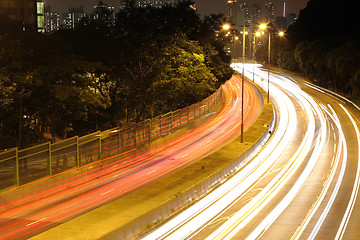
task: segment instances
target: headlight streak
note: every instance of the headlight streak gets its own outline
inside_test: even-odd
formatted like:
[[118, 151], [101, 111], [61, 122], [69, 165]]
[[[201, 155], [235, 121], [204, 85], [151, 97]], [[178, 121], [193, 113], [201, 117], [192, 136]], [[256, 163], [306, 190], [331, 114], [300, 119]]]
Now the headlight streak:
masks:
[[[341, 150], [343, 143], [344, 139], [342, 138], [340, 139], [339, 140], [340, 144], [338, 146], [338, 150], [336, 156], [332, 162], [331, 165], [331, 170], [330, 175], [327, 179], [325, 183], [325, 186], [321, 192], [315, 203], [309, 211], [306, 217], [302, 223], [297, 229], [291, 238], [292, 239], [299, 239], [305, 229], [315, 213], [320, 206], [329, 188], [333, 178], [334, 178], [336, 170], [340, 160]], [[339, 122], [335, 119], [325, 107], [321, 106], [324, 112], [328, 113], [327, 114], [332, 120], [336, 125], [338, 130], [340, 136], [340, 130], [341, 126]], [[344, 157], [342, 161], [345, 161]], [[334, 162], [335, 160], [335, 164], [334, 166]]]
[[[268, 229], [271, 225], [279, 216], [291, 202], [296, 196], [299, 191], [308, 178], [316, 163], [321, 151], [325, 144], [326, 124], [325, 119], [323, 115], [318, 106], [312, 98], [303, 92], [296, 89], [288, 89], [295, 95], [296, 95], [300, 102], [306, 103], [307, 107], [305, 108], [308, 114], [310, 123], [310, 130], [314, 135], [315, 129], [315, 121], [310, 118], [314, 116], [310, 111], [315, 111], [321, 123], [321, 134], [317, 135], [315, 147], [316, 151], [313, 152], [305, 168], [296, 182], [291, 189], [276, 207], [265, 218], [246, 239], [256, 239]], [[234, 229], [234, 231], [227, 237], [224, 239], [229, 239], [235, 236], [235, 234], [241, 229]], [[298, 157], [299, 164], [305, 159], [305, 155], [302, 155], [299, 159]], [[293, 169], [293, 173], [289, 173], [289, 176], [285, 182], [294, 174], [296, 169]], [[282, 88], [285, 85], [285, 90], [287, 84], [281, 84]], [[307, 148], [307, 152], [311, 151]]]
[[[252, 161], [212, 193], [191, 207], [151, 233], [144, 239], [186, 239], [192, 237], [217, 219], [217, 215], [223, 213], [241, 199], [247, 193], [254, 190], [260, 191], [233, 215], [216, 220], [217, 224], [223, 221], [225, 222], [206, 239], [234, 239], [239, 231], [245, 227], [275, 196], [285, 185], [306, 160], [305, 167], [296, 179], [294, 179], [295, 183], [276, 206], [269, 210], [270, 211], [247, 237], [247, 239], [257, 239], [261, 237], [291, 203], [295, 198], [308, 180], [321, 154], [327, 146], [326, 141], [334, 135], [334, 156], [329, 164], [329, 171], [326, 176], [317, 197], [301, 223], [292, 236], [291, 240], [300, 239], [312, 220], [316, 222], [309, 235], [308, 239], [315, 239], [320, 230], [338, 195], [343, 179], [347, 165], [348, 152], [346, 139], [338, 116], [333, 108], [328, 103], [327, 108], [317, 102], [292, 81], [282, 77], [277, 78], [273, 73], [270, 79], [271, 99], [280, 110], [275, 114], [280, 114], [278, 128], [272, 134], [272, 138]], [[291, 126], [293, 120], [289, 114], [296, 114], [295, 108], [290, 100], [276, 85], [292, 93], [287, 95], [299, 99], [298, 103], [305, 109], [308, 122], [306, 131], [299, 148], [284, 165], [272, 172], [279, 171], [265, 187], [254, 189], [255, 185], [265, 177], [265, 172], [274, 167], [279, 159], [275, 160], [271, 158], [278, 158], [283, 154], [278, 154], [279, 149], [286, 149], [287, 143], [284, 139], [293, 139], [296, 126]], [[336, 235], [335, 239], [342, 239], [354, 208], [360, 186], [360, 152], [358, 151], [356, 176], [350, 199]], [[343, 105], [339, 104], [351, 121], [356, 132], [358, 148], [360, 150], [360, 133], [355, 121], [349, 112]], [[259, 70], [254, 80], [267, 91], [267, 84], [263, 84], [267, 74]], [[303, 83], [307, 86], [331, 97], [340, 97], [324, 89], [320, 89], [312, 84]], [[240, 72], [242, 71], [241, 65], [232, 64], [232, 67]], [[357, 106], [342, 96], [340, 102], [348, 101], [360, 110]], [[287, 118], [286, 131], [283, 133], [284, 118]], [[314, 220], [315, 214], [321, 210], [319, 218]], [[161, 230], [161, 228], [174, 220], [174, 222]], [[160, 230], [162, 235], [153, 234]], [[245, 70], [245, 74], [254, 74]], [[333, 133], [329, 134], [330, 125]], [[258, 159], [263, 156], [268, 159]], [[269, 147], [274, 149], [268, 152]], [[268, 154], [262, 154], [267, 150]], [[287, 135], [290, 131], [292, 136]]]
[[[336, 125], [339, 131], [340, 141], [339, 145], [342, 145], [344, 150], [343, 155], [343, 159], [340, 173], [334, 189], [328, 202], [326, 206], [311, 233], [308, 239], [314, 239], [321, 227], [327, 215], [330, 210], [339, 190], [345, 171], [346, 167], [347, 153], [347, 147], [344, 134], [341, 127], [340, 121], [337, 115], [333, 109], [330, 105], [328, 105], [334, 117], [334, 122]], [[331, 116], [330, 112], [328, 115]]]
[[[314, 239], [321, 226], [325, 219], [328, 212], [329, 212], [339, 190], [345, 172], [347, 156], [347, 150], [345, 138], [343, 131], [341, 129], [341, 125], [339, 120], [334, 110], [328, 105], [331, 109], [337, 120], [333, 121], [338, 125], [340, 142], [343, 144], [343, 162], [340, 174], [334, 190], [325, 209], [308, 239]], [[360, 152], [358, 152], [358, 157], [357, 161], [358, 163], [354, 185], [350, 199], [347, 208], [340, 225], [335, 239], [342, 239], [345, 233], [346, 228], [353, 210], [358, 193], [360, 186]], [[304, 83], [309, 87], [314, 89], [331, 97], [336, 96], [340, 102], [344, 103], [345, 101], [353, 105], [356, 109], [360, 111], [360, 108], [352, 102], [340, 95], [319, 87], [311, 84]], [[347, 109], [341, 104], [339, 104], [346, 113], [351, 121], [355, 130], [357, 136], [358, 148], [360, 148], [360, 138], [359, 129], [356, 123], [351, 115]], [[337, 156], [340, 156], [341, 153], [337, 152]], [[299, 239], [300, 235], [299, 234], [296, 239]], [[329, 117], [332, 115], [328, 113]]]
[[[304, 138], [297, 151], [288, 162], [284, 168], [273, 179], [254, 199], [241, 209], [231, 218], [227, 222], [227, 223], [220, 227], [217, 231], [210, 235], [208, 239], [230, 239], [234, 238], [236, 233], [240, 231], [258, 212], [270, 202], [272, 198], [276, 195], [292, 176], [300, 166], [302, 161], [308, 153], [312, 147], [312, 141], [309, 141], [314, 138], [315, 126], [315, 121], [313, 111], [310, 105], [306, 103], [306, 106], [303, 106], [308, 114], [309, 118], [308, 130], [307, 131]], [[300, 102], [308, 103], [304, 100]]]
[[[343, 237], [348, 223], [352, 212], [354, 207], [355, 201], [357, 197], [360, 185], [360, 154], [358, 151], [358, 157], [357, 161], [358, 163], [354, 185], [350, 200], [349, 201], [346, 211], [344, 215], [337, 233], [335, 239], [342, 239]], [[353, 118], [345, 107], [341, 104], [340, 105], [345, 112], [348, 116], [351, 121], [356, 132], [357, 139], [358, 145], [358, 149], [360, 149], [360, 135], [358, 127]]]
[[[273, 141], [270, 141], [254, 160], [247, 165], [238, 173], [231, 178], [210, 194], [197, 203], [149, 234], [144, 237], [144, 239], [157, 239], [172, 238], [181, 239], [185, 238], [201, 227], [218, 214], [225, 207], [243, 193], [277, 161], [278, 156], [282, 154], [293, 137], [296, 126], [295, 108], [289, 98], [279, 90], [273, 90], [278, 92], [280, 113], [285, 115], [279, 119], [279, 126], [276, 132], [273, 133]], [[263, 162], [270, 155], [272, 155], [271, 160]], [[188, 221], [195, 219], [194, 221]], [[291, 127], [287, 129], [290, 125]]]
[[[346, 212], [337, 235], [337, 238], [342, 238], [345, 231], [346, 230], [341, 230], [346, 228], [347, 223], [351, 214], [349, 213], [352, 211], [355, 201], [359, 187], [359, 172], [360, 166], [359, 164], [355, 183], [355, 187], [354, 185], [352, 196], [350, 201]], [[339, 189], [337, 189], [333, 192], [330, 202], [329, 202], [325, 211], [322, 216], [322, 217], [317, 224], [309, 239], [311, 239], [315, 236], [320, 226], [324, 220], [329, 209], [333, 202], [338, 190]], [[346, 155], [347, 151], [346, 147], [346, 143], [344, 140], [344, 135], [342, 131], [339, 132], [342, 132], [338, 135], [340, 136], [342, 140], [340, 142], [344, 144], [344, 152], [345, 156], [343, 158], [343, 164], [341, 172], [343, 176], [345, 169], [346, 165]], [[345, 107], [344, 109], [353, 123], [355, 129], [358, 135], [358, 129], [354, 121], [346, 110]], [[322, 90], [320, 90], [308, 84], [305, 84], [308, 86], [312, 88], [328, 95], [330, 95]], [[342, 176], [340, 176], [338, 181], [337, 184], [337, 188], [341, 185]], [[339, 121], [334, 121], [337, 125], [339, 124]], [[338, 151], [337, 155], [337, 159], [340, 155]], [[360, 165], [360, 158], [359, 156], [358, 162]], [[301, 233], [297, 236], [297, 240], [299, 238]], [[318, 201], [319, 206], [321, 202], [322, 201]], [[359, 142], [359, 140], [358, 139], [358, 144], [360, 148]], [[330, 178], [329, 184], [331, 183], [331, 179]], [[357, 134], [358, 138], [359, 139], [359, 134], [358, 136]], [[316, 207], [315, 211], [318, 208]], [[341, 107], [343, 107], [342, 104]], [[340, 128], [341, 130], [341, 125]]]
[[[355, 201], [357, 197], [360, 186], [360, 152], [358, 152], [358, 160], [357, 158], [358, 164], [357, 169], [356, 176], [352, 193], [347, 208], [340, 225], [337, 233], [335, 237], [335, 239], [342, 239], [343, 237], [349, 220], [354, 207]], [[336, 96], [342, 102], [346, 101], [347, 102], [353, 106], [360, 112], [360, 108], [355, 104], [351, 101], [344, 97], [336, 93], [330, 91], [324, 88], [308, 83], [305, 82], [305, 85], [327, 95], [331, 97]], [[356, 123], [351, 115], [347, 109], [341, 104], [339, 104], [340, 106], [345, 112], [348, 116], [352, 123], [355, 130], [357, 136], [358, 148], [359, 150], [360, 146], [360, 139], [359, 128], [358, 128]]]

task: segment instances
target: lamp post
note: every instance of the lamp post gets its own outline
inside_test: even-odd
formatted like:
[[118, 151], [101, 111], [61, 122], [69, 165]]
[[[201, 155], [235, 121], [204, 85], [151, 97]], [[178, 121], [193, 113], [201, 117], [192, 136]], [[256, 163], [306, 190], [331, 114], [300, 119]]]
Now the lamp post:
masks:
[[232, 38], [232, 45], [229, 45], [229, 47], [231, 54], [232, 58], [235, 58], [236, 53], [235, 50], [235, 40], [238, 40], [234, 38], [239, 38], [234, 36], [234, 33], [231, 33], [233, 34], [231, 34], [230, 30], [231, 32], [231, 25], [226, 23], [222, 27], [222, 29], [226, 31], [225, 37], [228, 37], [230, 34]]
[[[271, 44], [271, 33], [268, 26], [264, 24], [262, 24], [258, 27], [263, 30], [268, 29], [269, 38], [268, 41], [268, 64], [269, 66], [270, 64], [270, 60]], [[270, 83], [269, 85], [270, 73], [270, 69], [268, 65], [268, 83], [267, 99], [267, 103], [269, 103], [270, 93], [269, 95], [269, 91]], [[280, 36], [284, 36], [284, 31], [283, 33], [282, 31], [277, 34]]]
[[[244, 123], [244, 81], [245, 77], [244, 73], [245, 65], [245, 37], [247, 33], [245, 27], [246, 27], [244, 24], [243, 29], [244, 30], [240, 33], [243, 35], [243, 51], [242, 60], [243, 64], [242, 75], [242, 85], [241, 89], [242, 89], [241, 100], [242, 104], [241, 102], [241, 143], [243, 143], [243, 139]], [[235, 50], [235, 40], [237, 40], [240, 38], [236, 36], [233, 36], [233, 40], [234, 56], [236, 55]], [[230, 30], [230, 25], [228, 24], [224, 24], [223, 27], [224, 30]]]
[[245, 77], [244, 73], [245, 65], [245, 35], [249, 33], [246, 32], [245, 26], [244, 24], [242, 33], [243, 35], [243, 54], [242, 59], [243, 63], [242, 74], [242, 94], [241, 115], [241, 143], [243, 143], [243, 137], [244, 121], [243, 122], [244, 116], [244, 81]]

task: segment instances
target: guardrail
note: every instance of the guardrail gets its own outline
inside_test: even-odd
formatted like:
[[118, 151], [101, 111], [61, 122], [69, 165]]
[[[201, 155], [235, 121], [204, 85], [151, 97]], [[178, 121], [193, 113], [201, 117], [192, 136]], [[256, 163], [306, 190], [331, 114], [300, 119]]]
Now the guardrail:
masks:
[[135, 148], [139, 148], [150, 144], [158, 139], [173, 133], [202, 117], [212, 112], [216, 111], [217, 107], [222, 103], [222, 91], [220, 87], [216, 92], [207, 98], [200, 102], [184, 108], [150, 119], [121, 128], [115, 128], [104, 131], [95, 132], [85, 136], [80, 137], [76, 136], [53, 144], [49, 142], [32, 147], [20, 150], [16, 148], [11, 149], [0, 152], [0, 191], [11, 187], [23, 185], [48, 176], [52, 176], [74, 168], [81, 167], [107, 157], [114, 156], [128, 151]]

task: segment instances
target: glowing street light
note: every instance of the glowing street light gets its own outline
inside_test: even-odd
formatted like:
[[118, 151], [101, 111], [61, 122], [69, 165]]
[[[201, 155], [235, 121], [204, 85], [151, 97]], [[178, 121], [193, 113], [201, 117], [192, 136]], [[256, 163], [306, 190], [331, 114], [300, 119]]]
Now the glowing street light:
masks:
[[259, 27], [260, 29], [265, 30], [267, 27], [267, 25], [265, 24], [261, 24]]
[[[243, 138], [244, 120], [244, 82], [245, 74], [244, 76], [245, 62], [245, 36], [249, 33], [244, 30], [246, 30], [245, 27], [246, 27], [244, 24], [244, 28], [242, 32], [241, 33], [243, 36], [243, 60], [242, 58], [243, 63], [242, 82], [242, 92], [241, 103], [242, 101], [241, 110], [241, 115], [242, 113], [241, 122], [241, 142], [243, 142]], [[229, 31], [231, 27], [229, 24], [225, 24], [222, 26], [223, 30]], [[235, 41], [240, 39], [239, 38], [238, 36], [233, 36], [233, 47], [235, 51]]]
[[[270, 60], [271, 44], [271, 33], [266, 24], [262, 24], [258, 26], [260, 27], [259, 28], [263, 30], [268, 29], [269, 36], [268, 43], [268, 65], [270, 65]], [[268, 66], [268, 86], [267, 99], [267, 103], [269, 103], [269, 88], [270, 84], [269, 86], [270, 70]], [[279, 36], [284, 36], [284, 32], [282, 30], [280, 33], [279, 31]]]
[[224, 24], [223, 27], [224, 30], [229, 30], [230, 29], [230, 25], [228, 24]]

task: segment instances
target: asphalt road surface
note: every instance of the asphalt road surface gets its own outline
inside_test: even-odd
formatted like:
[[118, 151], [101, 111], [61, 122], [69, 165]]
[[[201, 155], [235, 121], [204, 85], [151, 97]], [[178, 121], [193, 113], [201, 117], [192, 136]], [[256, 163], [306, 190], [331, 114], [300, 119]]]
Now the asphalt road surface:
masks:
[[[358, 196], [360, 171], [359, 138], [360, 111], [350, 102], [340, 96], [315, 86], [296, 75], [272, 70], [270, 76], [270, 94], [276, 114], [276, 125], [271, 137], [267, 143], [248, 164], [230, 179], [204, 198], [183, 212], [143, 237], [145, 239], [360, 239], [360, 208]], [[256, 82], [267, 91], [268, 72], [257, 65], [245, 65], [245, 75]], [[242, 64], [233, 64], [235, 69], [242, 73]]]
[[[70, 181], [56, 183], [37, 194], [25, 197], [5, 206], [0, 206], [0, 239], [26, 239], [109, 202], [141, 187], [157, 180], [211, 153], [225, 144], [239, 136], [241, 113], [241, 82], [239, 77], [234, 77], [222, 86], [225, 99], [223, 108], [214, 119], [183, 135], [152, 149], [125, 158], [84, 175], [75, 178]], [[260, 93], [250, 84], [246, 83], [244, 90], [244, 124], [247, 129], [257, 118], [261, 113], [263, 105]]]

